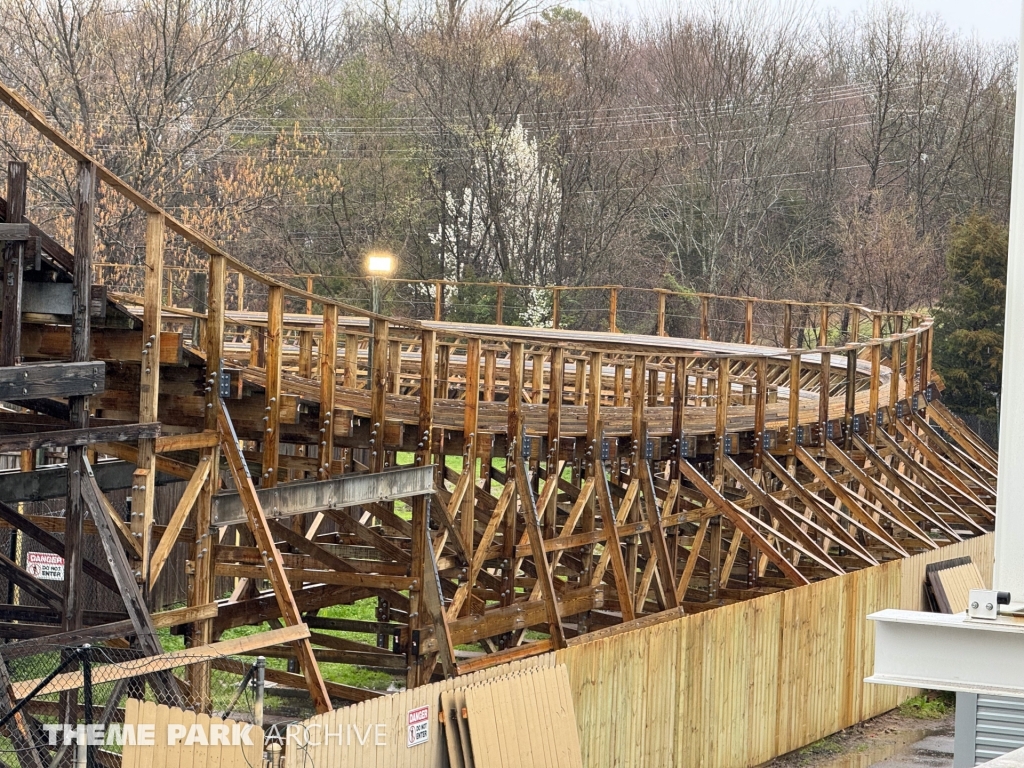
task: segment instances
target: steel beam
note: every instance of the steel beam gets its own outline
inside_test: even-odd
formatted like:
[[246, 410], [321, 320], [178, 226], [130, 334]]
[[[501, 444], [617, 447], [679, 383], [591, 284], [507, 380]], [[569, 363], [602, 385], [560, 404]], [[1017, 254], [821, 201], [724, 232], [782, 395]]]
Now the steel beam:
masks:
[[865, 682], [935, 690], [958, 691], [991, 695], [1024, 696], [1024, 666], [1020, 662], [1024, 649], [1024, 621], [1007, 617], [994, 620], [969, 619], [965, 613], [945, 614], [889, 609], [868, 616], [875, 624], [875, 666], [873, 674]]
[[[280, 518], [313, 512], [379, 503], [433, 493], [433, 465], [412, 467], [405, 467], [378, 473], [362, 474], [347, 474], [329, 480], [298, 483], [272, 488], [258, 489], [257, 494], [268, 518]], [[233, 492], [218, 494], [213, 501], [212, 525], [219, 526], [242, 523], [247, 519], [239, 495]]]

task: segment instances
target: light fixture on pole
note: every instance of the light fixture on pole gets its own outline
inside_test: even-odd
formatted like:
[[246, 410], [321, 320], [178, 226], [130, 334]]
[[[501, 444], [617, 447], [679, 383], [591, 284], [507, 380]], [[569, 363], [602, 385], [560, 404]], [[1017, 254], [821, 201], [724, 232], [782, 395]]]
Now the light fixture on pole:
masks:
[[[383, 280], [393, 274], [396, 268], [396, 260], [394, 255], [388, 251], [374, 250], [367, 254], [365, 266], [371, 282], [371, 311], [375, 314], [381, 314], [382, 284]], [[376, 319], [370, 318], [370, 336], [368, 348], [368, 358], [367, 369], [372, 373], [374, 350], [374, 334], [376, 326]]]

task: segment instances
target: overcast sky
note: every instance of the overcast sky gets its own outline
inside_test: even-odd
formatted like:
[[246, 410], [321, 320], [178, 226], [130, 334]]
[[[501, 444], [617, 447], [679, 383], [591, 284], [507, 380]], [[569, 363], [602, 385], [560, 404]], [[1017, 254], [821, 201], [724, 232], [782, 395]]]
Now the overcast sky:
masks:
[[[976, 34], [985, 41], [1016, 41], [1019, 37], [1021, 5], [1020, 0], [903, 0], [902, 4], [917, 12], [936, 13], [942, 17], [950, 28]], [[570, 0], [568, 4], [592, 16], [619, 15], [630, 15], [645, 10], [685, 6], [691, 0]], [[867, 9], [867, 0], [808, 0], [808, 5], [822, 10], [832, 8], [844, 14]], [[778, 3], [786, 0], [760, 0], [767, 3]]]

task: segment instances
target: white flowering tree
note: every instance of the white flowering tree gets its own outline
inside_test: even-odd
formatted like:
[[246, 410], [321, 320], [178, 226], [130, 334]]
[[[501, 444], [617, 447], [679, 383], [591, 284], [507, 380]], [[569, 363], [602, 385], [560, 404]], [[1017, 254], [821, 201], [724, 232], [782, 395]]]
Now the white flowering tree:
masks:
[[[448, 193], [445, 204], [444, 221], [430, 238], [439, 249], [446, 280], [484, 279], [531, 285], [545, 285], [553, 278], [561, 199], [560, 189], [554, 172], [543, 164], [537, 139], [530, 137], [519, 120], [505, 130], [493, 126], [475, 143], [470, 182], [459, 196]], [[520, 322], [538, 326], [550, 321], [550, 294], [546, 291], [531, 291], [521, 298], [527, 306], [520, 312]], [[452, 291], [451, 301], [460, 298]]]

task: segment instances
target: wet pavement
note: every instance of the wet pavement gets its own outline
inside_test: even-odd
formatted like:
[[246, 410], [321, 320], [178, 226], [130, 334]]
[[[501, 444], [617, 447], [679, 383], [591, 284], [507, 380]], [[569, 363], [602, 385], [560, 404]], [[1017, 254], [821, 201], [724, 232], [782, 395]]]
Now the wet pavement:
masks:
[[935, 731], [923, 730], [910, 730], [891, 735], [873, 744], [869, 743], [824, 762], [818, 764], [818, 768], [952, 768], [954, 743], [952, 731], [944, 729]]

